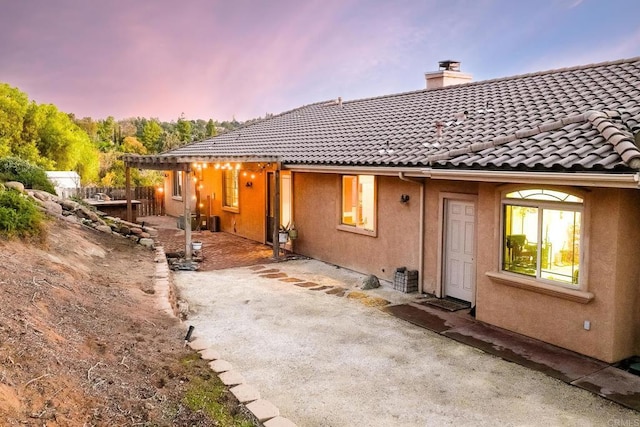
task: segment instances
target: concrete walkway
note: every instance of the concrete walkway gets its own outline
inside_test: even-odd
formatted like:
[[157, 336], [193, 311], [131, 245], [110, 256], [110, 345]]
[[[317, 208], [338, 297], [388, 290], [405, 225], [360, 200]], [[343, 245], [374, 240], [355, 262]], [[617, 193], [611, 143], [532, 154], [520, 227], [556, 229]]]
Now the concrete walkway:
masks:
[[299, 426], [335, 426], [514, 425], [634, 425], [640, 414], [566, 382], [602, 393], [609, 384], [626, 399], [625, 405], [632, 407], [639, 402], [640, 390], [636, 382], [605, 364], [549, 346], [489, 327], [471, 319], [417, 304], [415, 296], [402, 294], [386, 287], [366, 292], [357, 290], [363, 276], [353, 272], [310, 260], [213, 271], [175, 273], [174, 280], [181, 296], [191, 304], [188, 324], [195, 326], [194, 334], [200, 345], [217, 354], [232, 366], [236, 375], [283, 415]]

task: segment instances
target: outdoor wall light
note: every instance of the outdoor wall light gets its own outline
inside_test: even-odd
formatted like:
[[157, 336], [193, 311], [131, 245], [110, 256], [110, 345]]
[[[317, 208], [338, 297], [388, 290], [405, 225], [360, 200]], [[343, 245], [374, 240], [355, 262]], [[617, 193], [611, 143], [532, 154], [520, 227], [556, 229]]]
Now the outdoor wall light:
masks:
[[408, 203], [410, 199], [410, 196], [407, 194], [402, 194], [400, 198], [400, 202], [404, 204]]

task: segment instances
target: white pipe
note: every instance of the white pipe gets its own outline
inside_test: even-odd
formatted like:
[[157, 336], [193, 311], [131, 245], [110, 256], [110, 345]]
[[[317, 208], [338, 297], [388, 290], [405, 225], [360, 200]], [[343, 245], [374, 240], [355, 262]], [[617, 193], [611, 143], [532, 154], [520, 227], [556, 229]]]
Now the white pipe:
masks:
[[424, 268], [424, 255], [425, 233], [425, 220], [424, 216], [425, 212], [425, 184], [424, 179], [420, 180], [407, 178], [403, 172], [399, 172], [398, 176], [401, 180], [418, 184], [420, 185], [420, 192], [419, 235], [419, 261], [418, 270], [419, 274], [418, 293], [423, 294]]

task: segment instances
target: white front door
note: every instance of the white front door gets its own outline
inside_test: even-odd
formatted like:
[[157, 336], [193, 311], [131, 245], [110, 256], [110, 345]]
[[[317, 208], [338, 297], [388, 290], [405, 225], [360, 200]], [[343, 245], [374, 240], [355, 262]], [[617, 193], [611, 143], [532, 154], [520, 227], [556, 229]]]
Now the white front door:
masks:
[[444, 296], [448, 296], [473, 303], [475, 302], [475, 251], [476, 207], [475, 202], [467, 200], [459, 200], [445, 199], [445, 220], [444, 271]]

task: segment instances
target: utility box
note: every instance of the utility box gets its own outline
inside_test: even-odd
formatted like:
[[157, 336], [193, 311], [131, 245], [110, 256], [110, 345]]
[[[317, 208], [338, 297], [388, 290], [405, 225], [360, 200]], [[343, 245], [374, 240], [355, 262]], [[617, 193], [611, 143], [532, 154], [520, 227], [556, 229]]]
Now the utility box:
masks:
[[[197, 229], [198, 228], [198, 224], [197, 219], [195, 214], [191, 214], [191, 230], [193, 231]], [[177, 219], [177, 227], [180, 229], [184, 230], [185, 226], [184, 215], [180, 215]]]
[[405, 293], [418, 292], [418, 270], [409, 270], [405, 267], [401, 267], [396, 269], [394, 276], [393, 286], [395, 290], [401, 291]]
[[219, 232], [220, 230], [220, 216], [211, 216], [210, 215], [208, 225], [209, 223], [209, 230], [212, 232]]

